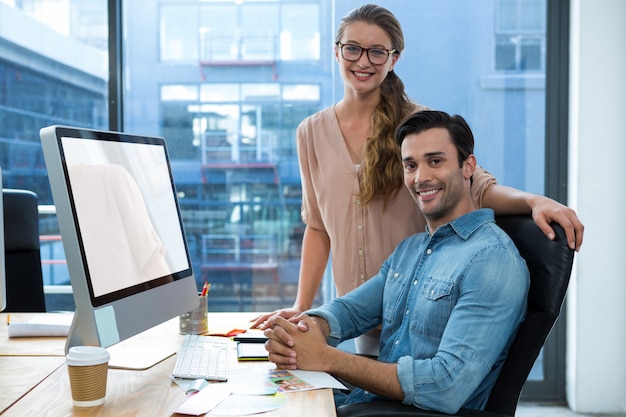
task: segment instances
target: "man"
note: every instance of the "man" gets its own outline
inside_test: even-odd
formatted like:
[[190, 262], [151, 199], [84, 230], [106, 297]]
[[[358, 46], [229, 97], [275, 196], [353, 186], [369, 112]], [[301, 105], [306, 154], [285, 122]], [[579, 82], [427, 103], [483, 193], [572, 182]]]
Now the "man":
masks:
[[[436, 111], [422, 111], [412, 115], [396, 129], [396, 139], [401, 148], [405, 184], [427, 220], [427, 232], [414, 235], [400, 243], [376, 276], [357, 289], [317, 309], [311, 310], [291, 322], [279, 317], [271, 318], [272, 329], [266, 329], [268, 357], [281, 369], [298, 369], [326, 371], [358, 387], [348, 394], [336, 395], [336, 405], [370, 401], [378, 397], [399, 400], [423, 409], [455, 414], [461, 407], [483, 409], [518, 326], [525, 314], [529, 279], [527, 267], [510, 238], [495, 224], [492, 209], [475, 209], [470, 196], [471, 179], [477, 161], [473, 154], [474, 138], [464, 118]], [[365, 333], [378, 325], [382, 326], [379, 358], [375, 359], [354, 355], [333, 347], [342, 341]]]

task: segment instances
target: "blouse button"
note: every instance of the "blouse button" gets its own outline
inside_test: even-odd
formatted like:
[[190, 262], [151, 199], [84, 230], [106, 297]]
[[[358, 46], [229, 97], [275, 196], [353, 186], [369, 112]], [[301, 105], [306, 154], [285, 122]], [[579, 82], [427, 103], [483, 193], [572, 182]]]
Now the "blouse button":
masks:
[[357, 199], [356, 202], [357, 205], [360, 205], [361, 204], [361, 200], [359, 199]]
[[359, 251], [359, 255], [363, 255], [363, 251], [361, 248]]
[[413, 285], [416, 286], [418, 284], [418, 280], [414, 280]]
[[429, 255], [432, 254], [432, 250], [429, 248], [427, 251], [428, 256]]

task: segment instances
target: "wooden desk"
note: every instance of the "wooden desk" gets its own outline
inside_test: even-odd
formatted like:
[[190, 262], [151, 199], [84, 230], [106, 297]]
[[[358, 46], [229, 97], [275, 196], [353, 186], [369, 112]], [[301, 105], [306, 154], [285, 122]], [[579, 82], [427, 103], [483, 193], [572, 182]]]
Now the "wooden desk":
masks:
[[64, 364], [64, 358], [60, 357], [32, 357], [22, 356], [12, 357], [0, 356], [0, 415], [4, 415], [3, 412], [16, 402], [24, 395], [33, 389], [39, 383]]
[[[26, 338], [8, 339], [7, 313], [2, 313], [0, 317], [0, 415], [39, 383], [64, 364], [63, 358], [65, 338]], [[34, 314], [11, 313], [11, 318], [16, 321], [27, 321]]]
[[[62, 356], [0, 356], [0, 413], [3, 417], [35, 415], [58, 416], [97, 416], [101, 417], [130, 415], [135, 416], [179, 416], [171, 412], [183, 402], [185, 393], [169, 378], [177, 357], [173, 356], [145, 370], [108, 369], [106, 401], [103, 405], [91, 408], [74, 407], [71, 398], [67, 369]], [[286, 405], [269, 413], [257, 414], [254, 416], [291, 417], [313, 417], [336, 416], [332, 392], [329, 388], [319, 390], [287, 393], [288, 400]], [[230, 330], [236, 328], [246, 328], [248, 321], [255, 313], [209, 313], [210, 331]], [[269, 367], [267, 362], [237, 362], [233, 343], [231, 354], [231, 370], [238, 370], [244, 367]], [[172, 329], [177, 329], [177, 319], [162, 325], [165, 330], [164, 339], [172, 339], [179, 342], [182, 337], [176, 332], [172, 335]], [[5, 313], [0, 315], [0, 341], [4, 344], [6, 336], [6, 322]], [[64, 345], [66, 338], [50, 338], [60, 345]], [[11, 321], [15, 320], [12, 313]]]

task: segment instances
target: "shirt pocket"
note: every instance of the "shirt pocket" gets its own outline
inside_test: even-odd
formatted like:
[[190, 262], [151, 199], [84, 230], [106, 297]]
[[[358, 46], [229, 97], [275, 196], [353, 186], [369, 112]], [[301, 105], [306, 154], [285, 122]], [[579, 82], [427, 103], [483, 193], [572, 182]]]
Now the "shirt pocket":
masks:
[[383, 320], [388, 323], [392, 322], [402, 315], [397, 314], [399, 307], [403, 304], [406, 297], [407, 275], [404, 273], [394, 269], [390, 269], [387, 275], [383, 297]]
[[454, 306], [454, 281], [445, 280], [429, 277], [425, 281], [419, 296], [413, 310], [413, 317], [411, 329], [414, 332], [436, 338], [440, 338], [449, 319]]

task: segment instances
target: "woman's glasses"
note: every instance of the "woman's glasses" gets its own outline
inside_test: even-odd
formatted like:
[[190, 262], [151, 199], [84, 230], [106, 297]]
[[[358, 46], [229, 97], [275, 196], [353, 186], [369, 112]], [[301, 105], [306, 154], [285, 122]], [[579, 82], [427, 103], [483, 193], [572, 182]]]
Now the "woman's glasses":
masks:
[[386, 63], [390, 55], [396, 52], [396, 49], [388, 50], [381, 48], [363, 48], [359, 46], [351, 44], [343, 44], [337, 41], [336, 45], [341, 50], [341, 54], [344, 59], [351, 62], [355, 62], [360, 59], [364, 51], [365, 51], [370, 62], [375, 65], [381, 65]]

